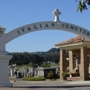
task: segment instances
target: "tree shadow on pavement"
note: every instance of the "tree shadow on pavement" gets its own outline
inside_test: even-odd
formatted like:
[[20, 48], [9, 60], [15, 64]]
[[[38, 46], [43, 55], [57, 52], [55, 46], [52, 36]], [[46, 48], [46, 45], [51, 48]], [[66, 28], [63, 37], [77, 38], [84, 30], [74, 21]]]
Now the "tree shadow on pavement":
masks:
[[68, 85], [56, 86], [42, 86], [38, 85], [40, 86], [14, 86], [10, 88], [70, 88], [83, 87], [90, 87], [90, 85]]

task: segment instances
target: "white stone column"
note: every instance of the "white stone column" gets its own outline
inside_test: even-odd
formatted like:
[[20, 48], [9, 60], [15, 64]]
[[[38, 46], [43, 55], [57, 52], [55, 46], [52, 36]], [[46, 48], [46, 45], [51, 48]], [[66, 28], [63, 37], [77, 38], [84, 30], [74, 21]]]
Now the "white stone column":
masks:
[[8, 68], [9, 60], [13, 57], [10, 55], [0, 55], [0, 87], [4, 87], [2, 86], [7, 87], [8, 85], [8, 87], [12, 86], [12, 85], [9, 80], [9, 66]]
[[10, 76], [13, 76], [13, 71], [11, 67], [10, 70]]
[[76, 68], [74, 69], [78, 70], [78, 58], [76, 58]]
[[5, 37], [5, 28], [1, 26], [0, 27], [0, 87], [12, 86], [12, 85], [9, 80], [9, 65], [8, 67], [9, 61], [12, 57], [10, 54], [9, 56], [5, 49], [6, 38]]

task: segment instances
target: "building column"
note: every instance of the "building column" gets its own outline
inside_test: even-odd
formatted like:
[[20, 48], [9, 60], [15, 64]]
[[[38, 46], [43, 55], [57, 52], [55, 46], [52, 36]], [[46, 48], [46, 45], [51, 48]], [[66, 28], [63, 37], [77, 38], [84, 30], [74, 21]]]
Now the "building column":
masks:
[[73, 62], [74, 64], [73, 59], [73, 51], [71, 50], [69, 50], [69, 72], [72, 73], [73, 71]]
[[0, 87], [12, 86], [12, 85], [9, 80], [9, 65], [8, 67], [9, 60], [13, 57], [10, 55], [0, 55]]
[[66, 54], [65, 50], [60, 49], [60, 80], [63, 80], [63, 78], [62, 74], [65, 70], [66, 72]]
[[89, 79], [88, 66], [89, 66], [87, 58], [87, 47], [81, 47], [81, 51], [80, 49], [81, 53], [81, 57], [80, 64], [80, 74], [81, 80], [88, 80]]

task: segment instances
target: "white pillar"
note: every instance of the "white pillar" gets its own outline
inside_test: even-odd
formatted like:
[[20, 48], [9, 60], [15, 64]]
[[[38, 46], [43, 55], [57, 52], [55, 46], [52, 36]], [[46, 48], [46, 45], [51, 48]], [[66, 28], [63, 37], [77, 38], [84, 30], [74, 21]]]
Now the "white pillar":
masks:
[[76, 69], [78, 69], [78, 59], [76, 59]]
[[10, 70], [10, 76], [13, 76], [13, 71], [11, 67]]
[[13, 57], [10, 55], [0, 55], [0, 87], [1, 87], [5, 86], [3, 87], [7, 86], [5, 87], [10, 86], [8, 87], [12, 86], [12, 85], [9, 80], [9, 67], [8, 69], [9, 60]]

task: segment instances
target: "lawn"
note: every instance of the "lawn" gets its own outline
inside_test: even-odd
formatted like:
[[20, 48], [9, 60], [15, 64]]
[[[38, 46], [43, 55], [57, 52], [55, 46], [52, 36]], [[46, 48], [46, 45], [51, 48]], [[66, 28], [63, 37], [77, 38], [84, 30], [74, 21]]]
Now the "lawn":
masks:
[[27, 81], [45, 81], [47, 79], [43, 77], [25, 77], [23, 78], [22, 79], [22, 80]]

